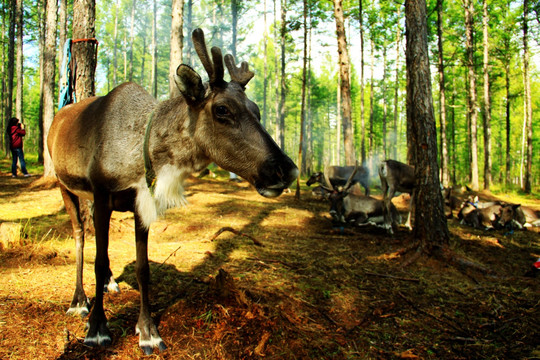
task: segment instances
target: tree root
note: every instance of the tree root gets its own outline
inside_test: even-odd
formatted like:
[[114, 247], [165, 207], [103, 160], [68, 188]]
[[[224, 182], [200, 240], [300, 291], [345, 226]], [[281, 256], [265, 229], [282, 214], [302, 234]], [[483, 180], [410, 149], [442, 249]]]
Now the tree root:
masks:
[[214, 241], [219, 235], [226, 231], [228, 231], [234, 233], [235, 235], [242, 236], [246, 237], [253, 241], [254, 244], [258, 246], [264, 247], [264, 244], [263, 244], [259, 241], [253, 237], [244, 233], [241, 232], [230, 227], [224, 227], [220, 229], [210, 238], [210, 241]]
[[412, 252], [412, 255], [402, 263], [402, 267], [406, 267], [414, 263], [424, 256], [434, 258], [452, 266], [467, 276], [470, 276], [468, 269], [485, 276], [499, 277], [495, 271], [464, 257], [457, 254], [447, 246], [435, 246], [429, 249], [422, 245], [421, 241], [415, 240], [412, 243], [396, 252], [397, 256], [403, 257], [407, 254]]

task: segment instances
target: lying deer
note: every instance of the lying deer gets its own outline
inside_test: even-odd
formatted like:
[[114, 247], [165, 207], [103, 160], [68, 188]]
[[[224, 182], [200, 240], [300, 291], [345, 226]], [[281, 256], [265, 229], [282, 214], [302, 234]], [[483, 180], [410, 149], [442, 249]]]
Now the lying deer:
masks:
[[196, 51], [209, 77], [209, 83], [203, 83], [200, 75], [189, 66], [182, 64], [176, 69], [175, 82], [182, 96], [159, 102], [140, 86], [133, 83], [122, 84], [105, 96], [89, 98], [63, 108], [56, 115], [50, 129], [47, 142], [66, 207], [71, 219], [77, 247], [77, 283], [71, 307], [87, 309], [88, 301], [82, 286], [82, 269], [84, 238], [78, 208], [79, 199], [90, 199], [94, 201], [93, 215], [96, 234], [96, 300], [89, 317], [88, 331], [84, 343], [90, 346], [109, 345], [112, 341], [103, 306], [103, 286], [110, 273], [108, 252], [109, 238], [109, 224], [112, 211], [130, 211], [134, 212], [136, 249], [136, 271], [141, 301], [139, 318], [136, 327], [140, 346], [145, 354], [152, 354], [154, 346], [162, 350], [166, 348], [150, 315], [149, 265], [147, 251], [148, 234], [151, 223], [168, 208], [185, 203], [183, 182], [191, 173], [201, 171], [212, 162], [241, 176], [252, 184], [263, 197], [274, 197], [280, 195], [298, 175], [298, 169], [289, 157], [280, 149], [261, 125], [259, 107], [247, 97], [243, 90], [253, 75], [244, 61], [239, 68], [231, 55], [226, 55], [224, 59], [231, 78], [230, 82], [224, 81], [223, 57], [219, 48], [213, 47], [209, 56], [202, 29], [195, 29], [192, 36]]
[[[357, 195], [349, 192], [354, 183], [354, 176], [359, 167], [354, 167], [351, 174], [343, 187], [333, 185], [326, 171], [324, 173], [324, 177], [326, 185], [321, 185], [321, 188], [327, 192], [330, 203], [330, 213], [335, 223], [353, 223], [358, 226], [367, 225], [373, 225], [378, 226], [382, 225], [384, 221], [383, 212], [384, 205], [382, 201], [369, 196]], [[398, 224], [400, 221], [400, 217], [395, 206], [391, 205], [391, 213], [392, 221]]]
[[[324, 169], [330, 181], [330, 184], [334, 187], [339, 186], [343, 186], [354, 170], [356, 166], [329, 166]], [[354, 177], [352, 185], [359, 182], [365, 190], [365, 195], [369, 196], [370, 191], [369, 186], [369, 168], [362, 166], [358, 166]], [[310, 186], [315, 183], [324, 184], [324, 176], [323, 172], [314, 172], [307, 181], [306, 185]]]

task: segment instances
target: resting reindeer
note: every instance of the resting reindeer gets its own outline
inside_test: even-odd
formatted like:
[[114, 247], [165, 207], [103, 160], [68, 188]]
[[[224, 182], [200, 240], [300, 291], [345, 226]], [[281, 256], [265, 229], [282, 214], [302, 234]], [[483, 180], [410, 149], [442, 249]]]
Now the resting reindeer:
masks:
[[84, 341], [88, 346], [108, 345], [112, 342], [103, 306], [103, 286], [109, 271], [108, 245], [110, 216], [113, 210], [133, 212], [135, 221], [136, 271], [141, 300], [140, 313], [136, 328], [139, 338], [139, 344], [145, 354], [152, 354], [154, 346], [162, 350], [166, 348], [150, 315], [149, 267], [147, 245], [150, 224], [166, 209], [184, 203], [183, 180], [193, 172], [200, 171], [212, 162], [241, 176], [255, 186], [260, 194], [267, 197], [279, 196], [298, 175], [298, 168], [280, 149], [260, 124], [260, 114], [258, 106], [247, 98], [244, 89], [253, 74], [244, 61], [237, 69], [233, 56], [225, 55], [225, 62], [231, 77], [230, 83], [224, 80], [223, 58], [219, 48], [213, 47], [209, 56], [202, 30], [193, 30], [193, 42], [198, 55], [209, 77], [209, 83], [203, 83], [199, 74], [190, 67], [182, 64], [176, 69], [175, 82], [182, 95], [159, 103], [140, 86], [128, 82], [114, 89], [106, 96], [89, 98], [59, 110], [49, 131], [48, 145], [66, 206], [72, 221], [77, 247], [77, 284], [72, 306], [85, 308], [88, 304], [82, 285], [83, 236], [77, 206], [79, 198], [94, 200], [94, 221], [96, 233], [96, 299], [89, 318], [88, 332]]
[[[353, 177], [356, 170], [353, 171], [343, 187], [337, 186], [333, 186], [328, 176], [324, 172], [324, 176], [327, 186], [320, 186], [327, 191], [330, 204], [330, 213], [335, 223], [353, 223], [358, 226], [369, 225], [380, 226], [383, 222], [383, 201], [368, 196], [356, 195], [348, 192], [354, 183]], [[391, 212], [393, 221], [400, 222], [400, 217], [396, 208], [391, 204]]]
[[411, 230], [411, 213], [414, 197], [415, 178], [414, 167], [394, 160], [384, 160], [379, 166], [379, 177], [380, 177], [383, 196], [385, 215], [385, 226], [388, 230], [389, 233], [393, 233], [392, 225], [391, 212], [390, 208], [392, 203], [391, 201], [394, 196], [396, 191], [407, 193], [411, 195], [409, 207], [409, 211], [406, 226]]
[[[339, 186], [343, 186], [354, 170], [356, 166], [330, 166], [325, 168], [328, 177], [331, 185], [334, 187]], [[365, 190], [365, 195], [369, 197], [369, 169], [363, 166], [358, 166], [357, 170], [351, 184], [360, 183]], [[318, 183], [324, 185], [324, 176], [323, 172], [316, 172], [310, 176], [306, 183], [306, 185], [310, 186], [315, 183]]]

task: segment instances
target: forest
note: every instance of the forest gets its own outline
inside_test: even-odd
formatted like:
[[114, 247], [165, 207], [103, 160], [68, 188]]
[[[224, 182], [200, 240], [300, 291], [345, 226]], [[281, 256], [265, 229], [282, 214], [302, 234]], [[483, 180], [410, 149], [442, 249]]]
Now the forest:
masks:
[[[189, 35], [194, 28], [201, 27], [208, 33], [207, 42], [233, 54], [240, 61], [247, 61], [256, 75], [247, 89], [248, 95], [260, 106], [262, 123], [280, 146], [300, 165], [303, 177], [328, 165], [352, 164], [355, 158], [371, 167], [384, 157], [408, 162], [406, 99], [405, 18], [402, 1], [343, 1], [344, 32], [349, 82], [342, 87], [339, 66], [334, 7], [331, 1], [269, 1], [187, 0], [178, 2], [182, 5], [181, 61], [200, 70]], [[539, 185], [540, 168], [538, 124], [539, 78], [540, 4], [532, 2], [525, 9], [523, 1], [498, 0], [488, 1], [455, 1], [431, 0], [427, 2], [429, 54], [436, 121], [440, 178], [443, 185], [466, 184], [475, 188], [522, 189], [529, 193]], [[29, 2], [12, 0], [2, 2], [2, 122], [14, 114], [27, 125], [26, 152], [38, 154], [42, 158], [44, 129], [53, 113], [45, 110], [49, 105], [57, 109], [60, 70], [65, 40], [72, 38], [73, 2], [63, 0], [55, 7], [59, 16], [49, 16], [46, 1]], [[98, 42], [95, 95], [103, 95], [125, 80], [139, 83], [159, 100], [169, 98], [170, 72], [179, 64], [170, 64], [172, 9], [172, 1], [113, 0], [96, 2], [95, 36]], [[54, 67], [45, 77], [53, 76], [51, 105], [44, 104], [44, 94], [49, 90], [43, 84], [46, 27], [55, 28], [52, 37]]]
[[[540, 2], [500, 0], [311, 1], [278, 0], [108, 0], [8, 0], [0, 2], [2, 22], [2, 58], [0, 104], [2, 127], [15, 116], [25, 125], [24, 149], [29, 173], [16, 177], [11, 159], [7, 137], [0, 137], [6, 155], [0, 157], [0, 358], [9, 359], [235, 359], [539, 359], [540, 307], [540, 187], [539, 126]], [[355, 165], [352, 175], [329, 177], [330, 165]], [[319, 197], [307, 177], [320, 170], [321, 187]], [[390, 181], [400, 193], [387, 192]], [[412, 226], [402, 220], [413, 214]]]

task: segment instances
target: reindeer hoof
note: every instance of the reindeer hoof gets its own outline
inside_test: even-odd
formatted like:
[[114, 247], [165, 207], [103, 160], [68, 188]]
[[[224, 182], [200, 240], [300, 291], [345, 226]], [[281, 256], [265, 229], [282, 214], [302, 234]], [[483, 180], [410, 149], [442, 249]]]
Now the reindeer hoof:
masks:
[[98, 326], [98, 329], [93, 329], [91, 324], [87, 324], [89, 329], [84, 341], [84, 344], [90, 347], [101, 346], [108, 346], [112, 344], [112, 340], [109, 329], [107, 327], [106, 323], [103, 323]]
[[90, 305], [88, 299], [87, 301], [74, 304], [72, 303], [70, 307], [67, 311], [66, 314], [71, 315], [78, 315], [82, 318], [86, 317], [89, 313], [89, 309]]
[[147, 355], [151, 355], [153, 352], [153, 348], [156, 347], [161, 351], [167, 350], [167, 347], [161, 338], [155, 326], [156, 325], [147, 326], [142, 330], [137, 323], [136, 330], [136, 334], [139, 334], [139, 345], [143, 352]]
[[104, 285], [104, 293], [111, 292], [116, 292], [116, 293], [120, 292], [120, 290], [119, 286], [116, 282], [112, 276], [111, 276], [108, 283]]

